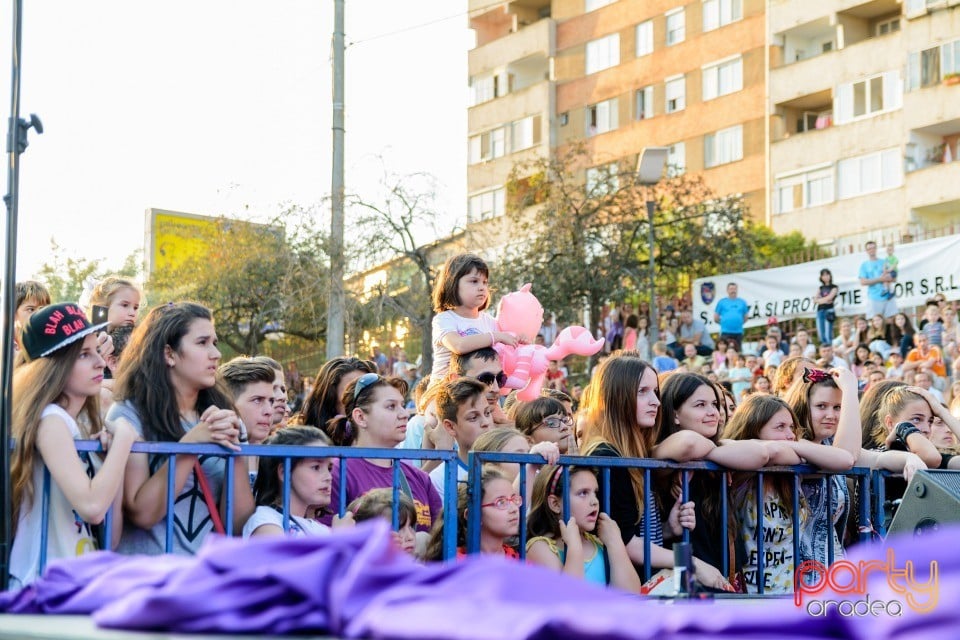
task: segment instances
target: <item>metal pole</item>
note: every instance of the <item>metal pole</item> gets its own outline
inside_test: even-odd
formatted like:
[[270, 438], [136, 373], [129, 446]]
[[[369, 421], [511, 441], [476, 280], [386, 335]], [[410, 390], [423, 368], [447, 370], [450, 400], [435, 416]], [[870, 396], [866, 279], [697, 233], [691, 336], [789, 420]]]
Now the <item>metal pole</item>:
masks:
[[0, 472], [0, 491], [2, 495], [2, 512], [0, 516], [2, 535], [0, 551], [0, 587], [5, 590], [8, 586], [10, 549], [11, 545], [12, 497], [10, 483], [10, 451], [13, 357], [13, 326], [15, 297], [17, 221], [20, 147], [19, 143], [20, 125], [20, 72], [22, 27], [21, 22], [22, 0], [13, 0], [13, 37], [10, 114], [7, 142], [8, 166], [8, 193], [4, 199], [7, 207], [6, 250], [1, 314], [2, 320], [2, 362], [0, 366], [0, 385], [2, 389], [2, 406], [0, 414], [0, 458], [2, 465]]
[[648, 239], [649, 261], [649, 285], [650, 307], [650, 324], [649, 329], [651, 345], [659, 339], [658, 320], [658, 306], [656, 297], [655, 280], [655, 243], [654, 214], [656, 205], [654, 200], [646, 200], [646, 206], [648, 217]]
[[344, 316], [345, 298], [343, 286], [344, 270], [343, 242], [344, 238], [344, 71], [345, 54], [344, 21], [345, 0], [334, 0], [335, 16], [332, 51], [333, 59], [333, 82], [332, 127], [333, 139], [330, 262], [330, 290], [327, 314], [326, 355], [328, 359], [344, 355]]

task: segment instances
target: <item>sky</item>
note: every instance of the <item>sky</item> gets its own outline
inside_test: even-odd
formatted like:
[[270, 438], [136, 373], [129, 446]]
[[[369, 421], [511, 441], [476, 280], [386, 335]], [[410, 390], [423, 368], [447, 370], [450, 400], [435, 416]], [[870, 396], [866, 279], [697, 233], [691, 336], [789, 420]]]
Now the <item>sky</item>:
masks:
[[[21, 118], [35, 112], [43, 120], [44, 134], [29, 133], [30, 146], [21, 158], [17, 280], [33, 276], [50, 257], [51, 236], [70, 256], [104, 260], [106, 266], [119, 267], [126, 256], [144, 245], [145, 210], [152, 207], [209, 215], [237, 215], [268, 218], [287, 204], [316, 205], [328, 225], [330, 209], [323, 204], [331, 184], [331, 42], [334, 9], [332, 0], [28, 0], [23, 12]], [[438, 180], [438, 205], [452, 223], [464, 220], [466, 171], [467, 52], [474, 42], [466, 20], [467, 0], [346, 0], [346, 192], [374, 195], [384, 174], [430, 173]], [[10, 114], [11, 2], [0, 6], [0, 88], [3, 92], [3, 122]]]

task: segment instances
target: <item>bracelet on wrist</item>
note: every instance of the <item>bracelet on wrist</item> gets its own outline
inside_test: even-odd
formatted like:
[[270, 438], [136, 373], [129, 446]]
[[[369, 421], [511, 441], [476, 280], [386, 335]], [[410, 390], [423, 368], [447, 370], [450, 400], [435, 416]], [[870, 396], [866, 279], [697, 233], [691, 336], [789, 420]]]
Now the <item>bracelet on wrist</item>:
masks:
[[907, 446], [907, 439], [912, 435], [916, 433], [922, 433], [916, 426], [908, 422], [900, 422], [895, 428], [895, 432], [896, 440], [906, 448]]

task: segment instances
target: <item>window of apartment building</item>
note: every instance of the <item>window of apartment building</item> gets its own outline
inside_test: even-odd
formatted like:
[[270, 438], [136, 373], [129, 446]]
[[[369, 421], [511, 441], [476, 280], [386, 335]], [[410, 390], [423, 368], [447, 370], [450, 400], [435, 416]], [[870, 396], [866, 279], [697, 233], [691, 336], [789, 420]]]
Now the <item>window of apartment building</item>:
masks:
[[685, 77], [681, 75], [674, 77], [665, 79], [665, 109], [666, 113], [671, 113], [685, 109]]
[[680, 8], [665, 14], [666, 20], [666, 45], [670, 46], [684, 41], [685, 37], [685, 14], [683, 8]]
[[685, 153], [685, 142], [678, 142], [668, 147], [667, 158], [666, 162], [667, 166], [668, 175], [675, 176], [683, 174], [686, 170]]
[[908, 54], [907, 67], [907, 90], [913, 90], [939, 84], [944, 76], [955, 73], [960, 73], [960, 39]]
[[618, 127], [618, 98], [613, 98], [587, 107], [586, 112], [586, 134], [588, 137], [612, 131]]
[[742, 0], [703, 0], [702, 8], [703, 18], [703, 31], [707, 32], [729, 24], [742, 18]]
[[636, 26], [636, 56], [639, 57], [653, 53], [654, 48], [653, 43], [653, 24], [650, 19]]
[[601, 38], [591, 41], [586, 44], [585, 63], [585, 72], [587, 75], [615, 66], [619, 63], [619, 34], [612, 34]]
[[835, 113], [837, 123], [841, 124], [865, 117], [900, 108], [902, 104], [902, 91], [899, 71], [889, 71], [859, 81], [841, 85], [837, 88]]
[[893, 18], [887, 19], [876, 23], [874, 30], [875, 36], [883, 36], [900, 31], [900, 17], [895, 17]]
[[505, 189], [501, 187], [470, 196], [468, 204], [468, 215], [470, 223], [492, 218], [503, 214], [505, 210]]
[[537, 115], [527, 117], [513, 122], [511, 126], [511, 149], [513, 152], [529, 148], [540, 143], [541, 129], [541, 116]]
[[619, 186], [618, 174], [619, 168], [617, 161], [604, 165], [588, 168], [586, 172], [586, 183], [587, 193], [595, 196], [608, 194], [617, 190]]
[[743, 88], [742, 71], [742, 56], [737, 57], [709, 65], [702, 68], [703, 93], [702, 97], [704, 101], [738, 91]]
[[505, 72], [493, 73], [473, 77], [470, 81], [471, 95], [472, 105], [480, 104], [509, 93], [511, 81], [511, 75]]
[[654, 117], [653, 93], [653, 87], [649, 86], [636, 90], [635, 95], [635, 119], [640, 120]]
[[743, 157], [742, 125], [737, 125], [704, 136], [704, 165], [708, 168], [739, 160]]
[[799, 173], [787, 175], [777, 178], [774, 191], [776, 213], [787, 213], [794, 210], [822, 205], [834, 201], [834, 183], [833, 174], [834, 170], [832, 165], [806, 169]]
[[838, 198], [844, 199], [894, 188], [901, 186], [903, 179], [903, 171], [901, 151], [898, 147], [838, 161], [837, 170]]
[[507, 127], [500, 127], [499, 128], [474, 136], [469, 139], [468, 146], [469, 162], [472, 164], [497, 158], [504, 156], [506, 152], [506, 139]]
[[610, 4], [617, 0], [585, 0], [585, 4], [584, 8], [585, 12], [589, 12]]

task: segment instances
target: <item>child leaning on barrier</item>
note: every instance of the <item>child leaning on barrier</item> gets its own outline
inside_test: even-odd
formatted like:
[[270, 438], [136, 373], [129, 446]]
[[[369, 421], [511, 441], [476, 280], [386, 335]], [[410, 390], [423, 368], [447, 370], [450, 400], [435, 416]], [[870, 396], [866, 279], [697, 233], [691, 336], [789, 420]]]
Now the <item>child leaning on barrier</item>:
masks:
[[547, 465], [541, 470], [533, 484], [533, 496], [528, 517], [527, 561], [560, 570], [569, 575], [582, 578], [598, 584], [607, 584], [632, 592], [639, 592], [642, 584], [628, 556], [618, 525], [607, 514], [600, 511], [599, 488], [595, 471], [589, 468], [574, 467], [569, 470], [569, 501], [570, 517], [565, 523], [562, 517], [563, 495], [566, 489], [562, 467]]
[[[316, 520], [316, 515], [330, 505], [333, 459], [323, 455], [323, 448], [331, 445], [329, 438], [317, 428], [308, 426], [287, 427], [265, 441], [266, 445], [317, 447], [317, 458], [291, 458], [288, 524], [287, 536], [300, 537], [329, 534], [329, 528]], [[284, 457], [265, 456], [260, 459], [260, 469], [254, 487], [257, 508], [243, 527], [243, 537], [275, 535], [283, 535]], [[352, 518], [346, 515], [343, 520], [334, 517], [333, 527], [352, 524]]]
[[[79, 306], [74, 304], [58, 304], [38, 310], [28, 318], [20, 339], [26, 363], [17, 369], [13, 382], [12, 426], [16, 445], [11, 456], [11, 478], [14, 521], [10, 569], [10, 589], [20, 588], [36, 579], [40, 571], [44, 470], [50, 471], [50, 484], [46, 554], [47, 561], [72, 557], [98, 548], [90, 525], [102, 522], [108, 509], [115, 506], [112, 537], [115, 544], [120, 538], [122, 485], [124, 470], [136, 433], [124, 423], [101, 423], [98, 401], [105, 364], [98, 351], [96, 333], [103, 325], [90, 325]], [[102, 464], [95, 466], [89, 454], [76, 452], [74, 440], [98, 436], [107, 452]]]
[[[789, 593], [793, 590], [795, 561], [793, 544], [794, 516], [802, 524], [809, 515], [804, 499], [800, 499], [800, 513], [793, 513], [793, 481], [789, 475], [769, 473], [764, 478], [762, 494], [758, 496], [756, 475], [743, 473], [734, 478], [731, 494], [731, 500], [742, 526], [740, 533], [746, 550], [746, 559], [743, 568], [747, 593], [758, 593], [761, 580], [765, 594]], [[734, 440], [765, 440], [772, 465], [796, 465], [808, 463], [828, 471], [847, 471], [853, 466], [854, 458], [849, 452], [836, 447], [827, 447], [805, 440], [796, 440], [800, 428], [796, 416], [784, 400], [772, 395], [754, 394], [747, 398], [727, 424], [723, 437]], [[758, 531], [758, 502], [763, 511], [763, 531]], [[763, 576], [759, 576], [758, 556], [764, 557]]]
[[[135, 329], [124, 352], [115, 383], [116, 401], [108, 413], [108, 419], [129, 424], [147, 442], [192, 444], [216, 444], [230, 451], [239, 451], [241, 425], [228, 395], [217, 386], [216, 372], [220, 357], [212, 314], [205, 306], [183, 301], [154, 307]], [[124, 531], [118, 550], [124, 553], [154, 555], [163, 553], [168, 545], [165, 518], [173, 517], [173, 540], [169, 541], [173, 553], [194, 554], [210, 531], [225, 531], [227, 497], [232, 495], [233, 531], [238, 534], [255, 508], [244, 456], [227, 458], [186, 454], [175, 455], [135, 453], [128, 459], [124, 482]], [[173, 513], [168, 513], [167, 469], [172, 460], [174, 465]], [[226, 464], [234, 464], [234, 487], [225, 487]]]

